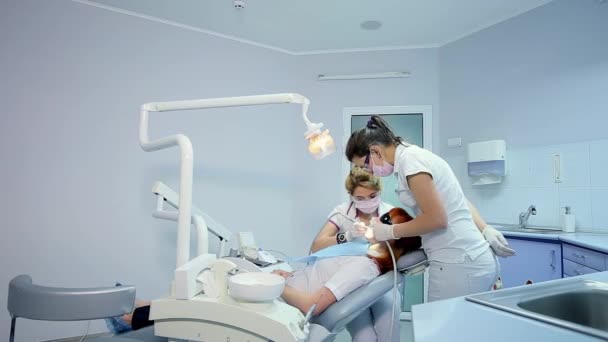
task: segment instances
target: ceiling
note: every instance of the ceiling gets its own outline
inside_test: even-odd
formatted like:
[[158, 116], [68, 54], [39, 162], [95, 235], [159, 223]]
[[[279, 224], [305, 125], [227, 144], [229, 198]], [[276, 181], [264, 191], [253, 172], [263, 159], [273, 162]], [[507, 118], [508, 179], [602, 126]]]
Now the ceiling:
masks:
[[[438, 47], [550, 2], [551, 0], [337, 0], [244, 0], [245, 9], [236, 9], [230, 0], [72, 0], [77, 2], [172, 25], [296, 55], [349, 51], [384, 50], [430, 47]], [[360, 25], [366, 21], [378, 21], [382, 24], [377, 30], [363, 30]]]

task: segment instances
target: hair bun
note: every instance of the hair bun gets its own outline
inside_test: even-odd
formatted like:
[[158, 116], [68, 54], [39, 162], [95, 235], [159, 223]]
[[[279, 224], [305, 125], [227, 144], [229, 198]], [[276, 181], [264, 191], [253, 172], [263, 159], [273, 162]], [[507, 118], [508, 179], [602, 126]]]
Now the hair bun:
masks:
[[369, 119], [366, 125], [367, 128], [376, 128], [378, 127], [376, 123], [373, 118], [373, 117]]

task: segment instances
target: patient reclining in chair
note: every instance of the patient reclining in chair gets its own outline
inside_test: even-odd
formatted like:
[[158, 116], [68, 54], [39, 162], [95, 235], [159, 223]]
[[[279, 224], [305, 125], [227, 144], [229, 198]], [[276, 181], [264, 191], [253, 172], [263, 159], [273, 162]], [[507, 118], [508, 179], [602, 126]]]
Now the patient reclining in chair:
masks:
[[[302, 269], [292, 273], [281, 271], [274, 271], [286, 278], [286, 284], [282, 297], [284, 301], [306, 313], [316, 303], [314, 314], [320, 314], [336, 302], [341, 300], [356, 289], [371, 282], [376, 277], [393, 269], [393, 264], [391, 256], [384, 242], [370, 245], [366, 255], [352, 256], [340, 256], [320, 259]], [[372, 307], [365, 310], [350, 322], [347, 327], [353, 341], [399, 341], [399, 320], [400, 304], [393, 310], [393, 298], [390, 292], [380, 298]], [[396, 261], [404, 254], [420, 249], [421, 244], [420, 237], [412, 237], [403, 239], [389, 241]], [[393, 208], [379, 219], [388, 224], [405, 222], [412, 219], [403, 209]]]
[[[313, 304], [317, 304], [314, 314], [320, 314], [332, 304], [340, 300], [353, 291], [369, 282], [381, 274], [393, 270], [392, 258], [384, 242], [370, 245], [366, 256], [339, 256], [320, 259], [295, 272], [276, 271], [274, 272], [286, 278], [286, 285], [282, 297], [287, 303], [306, 313]], [[105, 321], [112, 332], [117, 333], [138, 329], [153, 324], [149, 319], [150, 301], [136, 301], [134, 312]], [[420, 248], [421, 242], [419, 236], [397, 240], [391, 240], [390, 244], [396, 261], [402, 255]], [[382, 221], [389, 224], [410, 221], [411, 217], [402, 208], [394, 208], [381, 217]]]
[[[273, 272], [286, 278], [286, 287], [281, 297], [289, 304], [296, 307], [306, 314], [313, 304], [317, 304], [313, 314], [320, 314], [327, 308], [361, 286], [366, 284], [378, 276], [394, 269], [391, 256], [385, 243], [381, 242], [370, 245], [366, 256], [339, 256], [320, 259], [300, 270], [293, 272], [278, 270]], [[393, 240], [389, 242], [394, 254], [395, 260], [407, 253], [420, 248], [421, 244], [420, 237], [411, 237], [398, 240]], [[382, 216], [380, 220], [392, 224], [406, 222], [412, 219], [406, 211], [400, 208], [394, 208]]]

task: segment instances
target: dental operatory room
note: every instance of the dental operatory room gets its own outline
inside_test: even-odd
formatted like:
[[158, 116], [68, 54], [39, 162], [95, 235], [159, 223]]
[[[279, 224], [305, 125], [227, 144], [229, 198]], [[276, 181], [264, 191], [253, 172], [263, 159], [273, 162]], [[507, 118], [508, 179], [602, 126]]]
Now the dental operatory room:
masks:
[[608, 0], [387, 0], [383, 1], [303, 0], [0, 0], [0, 331], [0, 340], [12, 342], [259, 342], [534, 341], [571, 342], [608, 341]]

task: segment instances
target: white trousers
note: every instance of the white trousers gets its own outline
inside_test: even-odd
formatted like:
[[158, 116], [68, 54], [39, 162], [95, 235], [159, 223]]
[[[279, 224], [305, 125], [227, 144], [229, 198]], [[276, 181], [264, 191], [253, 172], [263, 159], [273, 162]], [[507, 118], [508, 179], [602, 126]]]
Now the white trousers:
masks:
[[[347, 328], [352, 338], [352, 342], [399, 342], [400, 338], [400, 320], [399, 318], [401, 310], [401, 295], [397, 289], [395, 311], [393, 311], [393, 291], [391, 290], [383, 296], [367, 310], [362, 313], [348, 324]], [[392, 339], [390, 339], [391, 331], [390, 333], [391, 321], [393, 322], [393, 330]]]
[[500, 267], [498, 261], [490, 247], [486, 251], [474, 260], [466, 257], [464, 263], [449, 263], [434, 261], [430, 260], [428, 284], [428, 302], [488, 291], [491, 290], [499, 275], [500, 271]]

